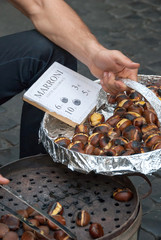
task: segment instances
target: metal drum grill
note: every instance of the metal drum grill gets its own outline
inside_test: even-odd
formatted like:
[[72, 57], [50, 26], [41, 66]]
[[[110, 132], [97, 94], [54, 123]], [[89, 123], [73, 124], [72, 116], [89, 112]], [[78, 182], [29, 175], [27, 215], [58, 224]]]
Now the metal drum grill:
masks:
[[[69, 169], [61, 164], [53, 163], [53, 161], [48, 155], [42, 155], [23, 159], [12, 163], [1, 168], [1, 172], [3, 175], [11, 180], [10, 186], [26, 199], [36, 205], [36, 204], [42, 209], [47, 211], [50, 203], [58, 201], [64, 206], [64, 212], [63, 216], [65, 217], [67, 227], [76, 234], [78, 240], [87, 239], [91, 239], [88, 230], [90, 226], [82, 227], [78, 227], [75, 222], [78, 211], [85, 209], [90, 213], [91, 218], [91, 222], [99, 222], [104, 228], [105, 236], [100, 239], [110, 239], [114, 236], [118, 236], [130, 226], [137, 216], [139, 207], [139, 202], [138, 195], [135, 188], [129, 179], [123, 175], [111, 177], [92, 173], [87, 175], [77, 172], [73, 172]], [[25, 205], [8, 193], [5, 190], [1, 189], [0, 194], [0, 201], [14, 210], [24, 209], [28, 208]], [[114, 200], [112, 196], [113, 191], [119, 187], [129, 187], [135, 195], [131, 201], [125, 203]], [[0, 207], [0, 215], [6, 214], [6, 212]], [[22, 233], [22, 225], [19, 231], [20, 236]]]

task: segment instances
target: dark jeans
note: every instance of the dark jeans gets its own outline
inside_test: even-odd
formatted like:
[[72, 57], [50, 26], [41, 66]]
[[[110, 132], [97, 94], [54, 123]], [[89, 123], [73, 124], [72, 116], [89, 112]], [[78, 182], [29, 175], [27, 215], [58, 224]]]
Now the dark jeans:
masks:
[[[18, 33], [0, 38], [0, 105], [10, 99], [17, 94], [24, 90], [27, 90], [42, 74], [52, 63], [56, 61], [76, 71], [77, 71], [77, 66], [76, 59], [67, 52], [54, 44], [39, 33], [35, 30]], [[21, 122], [20, 137], [20, 158], [37, 154], [46, 152], [42, 145], [38, 143], [38, 133], [39, 129], [44, 113], [40, 110], [25, 102], [24, 101], [22, 112]]]

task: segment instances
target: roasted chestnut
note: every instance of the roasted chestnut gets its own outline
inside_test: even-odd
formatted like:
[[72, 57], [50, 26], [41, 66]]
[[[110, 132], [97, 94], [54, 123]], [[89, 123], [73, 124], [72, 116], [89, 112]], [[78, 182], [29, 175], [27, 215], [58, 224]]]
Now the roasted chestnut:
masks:
[[154, 150], [161, 149], [161, 142], [156, 143], [154, 146], [153, 144], [152, 150]]
[[124, 146], [127, 144], [128, 140], [126, 138], [122, 137], [115, 137], [114, 139], [113, 137], [112, 143], [113, 145], [117, 145]]
[[97, 126], [99, 124], [103, 123], [105, 120], [104, 115], [100, 113], [96, 112], [95, 112], [91, 114], [88, 119], [89, 119], [89, 122], [92, 127]]
[[76, 218], [76, 224], [79, 226], [83, 226], [81, 227], [88, 225], [90, 221], [90, 216], [88, 212], [84, 210], [80, 211], [79, 211]]
[[99, 156], [101, 156], [103, 154], [103, 150], [98, 147], [97, 146], [94, 150], [94, 155]]
[[5, 235], [2, 240], [19, 240], [19, 237], [17, 233], [12, 231], [10, 231], [6, 234]]
[[65, 148], [69, 147], [68, 146], [71, 142], [69, 138], [65, 137], [60, 137], [56, 139], [55, 138], [54, 142]]
[[105, 123], [107, 123], [113, 127], [117, 126], [116, 125], [120, 120], [121, 119], [119, 115], [115, 115], [111, 116], [111, 117], [107, 119]]
[[74, 151], [81, 152], [82, 149], [83, 151], [84, 145], [81, 141], [76, 141], [74, 142], [73, 142], [68, 145], [68, 149]]
[[157, 125], [158, 121], [157, 114], [151, 111], [145, 110], [143, 115], [145, 118], [147, 123], [151, 123], [149, 124], [153, 123]]
[[104, 124], [100, 124], [95, 127], [94, 126], [93, 133], [98, 132], [107, 133], [109, 129], [113, 128], [107, 123], [102, 123]]
[[86, 145], [84, 150], [85, 154], [94, 155], [94, 151], [95, 147], [93, 145], [89, 144]]
[[130, 98], [124, 93], [119, 93], [116, 97], [116, 102], [118, 103], [122, 101], [122, 100], [126, 100]]
[[[36, 216], [38, 214], [37, 211], [36, 211], [31, 207], [27, 207], [26, 211], [27, 211], [29, 217]], [[38, 205], [35, 205], [35, 207], [38, 207]]]
[[81, 141], [84, 145], [86, 145], [88, 141], [88, 135], [84, 133], [78, 133], [74, 135], [72, 139], [73, 142], [77, 141]]
[[122, 131], [128, 127], [128, 126], [132, 125], [132, 122], [129, 120], [125, 118], [122, 119], [117, 123], [116, 127], [121, 131]]
[[145, 146], [141, 146], [143, 147], [140, 147], [140, 153], [145, 153], [150, 151], [151, 149]]
[[41, 230], [41, 234], [43, 235], [41, 235], [37, 233], [35, 233], [36, 237], [36, 239], [41, 240], [46, 240], [45, 236], [49, 236], [49, 233], [50, 231], [48, 226], [40, 225], [42, 226], [37, 227]]
[[141, 144], [140, 141], [132, 140], [130, 141], [126, 144], [126, 150], [128, 150], [133, 149], [135, 153], [140, 153]]
[[153, 134], [149, 136], [148, 136], [146, 140], [145, 139], [145, 144], [147, 147], [151, 147], [156, 144], [156, 143], [161, 142], [161, 136], [158, 134]]
[[132, 121], [136, 118], [141, 117], [140, 114], [139, 114], [135, 112], [127, 112], [124, 114], [124, 118], [129, 119], [131, 121]]
[[117, 154], [116, 150], [115, 150], [111, 148], [109, 149], [104, 149], [103, 156], [117, 156]]
[[135, 90], [131, 90], [130, 95], [129, 93], [129, 98], [133, 101], [140, 101], [142, 99], [142, 95]]
[[141, 128], [142, 133], [144, 134], [148, 132], [158, 130], [158, 127], [154, 124], [144, 124]]
[[144, 113], [144, 108], [140, 105], [132, 104], [134, 105], [131, 105], [128, 109], [128, 111], [133, 112], [135, 112], [141, 115], [142, 115], [143, 111]]
[[115, 146], [114, 146], [110, 149], [113, 150], [116, 152], [116, 156], [117, 156], [121, 155], [124, 151], [125, 150], [123, 146], [119, 145]]
[[11, 214], [5, 214], [7, 215], [3, 215], [1, 218], [1, 223], [2, 223], [6, 224], [9, 228], [9, 229], [14, 231], [18, 229], [19, 229], [20, 222], [19, 219], [18, 219]]
[[116, 137], [119, 137], [121, 135], [121, 131], [116, 127], [117, 128], [113, 128], [108, 131], [107, 136], [111, 138], [112, 139]]
[[0, 238], [2, 238], [9, 232], [9, 228], [6, 224], [2, 223], [0, 223]]
[[140, 106], [144, 108], [144, 110], [146, 106], [146, 102], [144, 101], [139, 101], [135, 102], [136, 107], [137, 106]]
[[109, 104], [115, 104], [116, 102], [116, 96], [114, 95], [109, 95], [108, 97], [107, 95], [107, 100]]
[[141, 116], [142, 117], [138, 117], [133, 120], [133, 125], [136, 126], [141, 127], [145, 124], [147, 123], [145, 118]]
[[122, 107], [118, 107], [114, 109], [114, 115], [119, 115], [121, 117], [126, 113], [126, 109]]
[[103, 236], [104, 236], [103, 226], [102, 228], [101, 224], [97, 223], [93, 223], [90, 225], [89, 232], [90, 234], [93, 239], [99, 238]]
[[126, 109], [128, 109], [133, 103], [133, 101], [128, 99], [124, 99], [126, 100], [122, 100], [122, 101], [118, 103], [117, 107], [122, 107]]
[[123, 152], [122, 152], [121, 156], [127, 156], [135, 154], [135, 151], [133, 149], [129, 149], [127, 150]]
[[103, 136], [103, 133], [97, 132], [92, 134], [91, 134], [88, 139], [88, 144], [90, 144], [96, 147], [99, 143], [100, 138]]
[[104, 135], [100, 138], [99, 143], [100, 147], [102, 148], [106, 146], [110, 141], [110, 138], [106, 135]]
[[[56, 216], [52, 216], [52, 217], [63, 225], [67, 225], [66, 224], [65, 218], [61, 215], [54, 215]], [[60, 228], [52, 222], [53, 221], [47, 220], [47, 223], [50, 228], [54, 230], [58, 230]]]
[[131, 200], [133, 198], [133, 194], [131, 190], [128, 188], [120, 188], [116, 189], [113, 193], [113, 198], [118, 201], [122, 202], [126, 202]]
[[83, 124], [78, 124], [80, 125], [76, 125], [75, 130], [74, 129], [75, 134], [78, 133], [83, 133], [88, 134], [89, 132], [89, 130], [87, 126]]
[[140, 141], [142, 140], [142, 134], [140, 128], [132, 125], [131, 125], [127, 127], [123, 130], [122, 135], [129, 140], [133, 140]]
[[51, 203], [49, 207], [48, 214], [51, 216], [58, 215], [56, 214], [62, 215], [64, 210], [62, 205], [58, 202], [51, 202]]

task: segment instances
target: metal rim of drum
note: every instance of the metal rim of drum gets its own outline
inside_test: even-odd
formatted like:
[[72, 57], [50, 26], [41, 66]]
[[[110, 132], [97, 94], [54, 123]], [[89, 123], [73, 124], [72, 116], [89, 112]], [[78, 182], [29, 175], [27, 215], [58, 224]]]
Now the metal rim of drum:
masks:
[[[92, 239], [89, 235], [88, 228], [89, 230], [89, 225], [82, 228], [76, 226], [75, 220], [77, 212], [83, 209], [87, 210], [91, 216], [91, 222], [99, 222], [104, 228], [105, 235], [98, 239], [103, 240], [110, 240], [118, 236], [127, 230], [132, 224], [136, 220], [140, 206], [138, 194], [134, 186], [128, 177], [122, 175], [112, 177], [96, 174], [84, 174], [77, 172], [73, 172], [65, 166], [61, 164], [54, 163], [52, 159], [47, 155], [39, 155], [21, 159], [6, 165], [0, 168], [2, 174], [11, 180], [10, 186], [26, 199], [40, 206], [42, 210], [47, 210], [49, 205], [53, 201], [60, 201], [64, 208], [64, 216], [66, 220], [67, 226], [74, 233], [79, 236], [78, 240], [80, 240], [85, 237], [85, 239]], [[118, 187], [127, 187], [131, 189], [134, 195], [133, 199], [131, 201], [122, 203], [117, 201], [112, 198], [112, 192]], [[13, 197], [3, 190], [0, 194], [0, 200], [6, 204], [12, 206], [14, 210], [24, 209], [27, 207], [17, 202], [18, 200], [13, 198]], [[6, 214], [0, 207], [0, 215]], [[20, 236], [22, 233], [22, 227], [19, 231]]]

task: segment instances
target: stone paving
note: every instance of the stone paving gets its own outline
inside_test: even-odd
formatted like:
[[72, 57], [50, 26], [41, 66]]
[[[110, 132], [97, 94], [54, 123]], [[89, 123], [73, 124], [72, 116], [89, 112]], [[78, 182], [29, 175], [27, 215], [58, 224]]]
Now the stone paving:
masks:
[[[83, 0], [79, 1], [73, 0], [66, 0], [77, 12], [102, 44], [109, 49], [116, 49], [121, 51], [135, 61], [141, 64], [139, 71], [140, 74], [155, 75], [161, 75], [161, 6], [161, 0], [144, 0], [140, 1], [134, 0]], [[22, 93], [0, 107], [0, 164], [3, 165], [14, 160], [18, 159], [20, 119], [22, 103]], [[141, 201], [143, 209], [143, 217], [138, 239], [141, 240], [161, 240], [161, 171], [159, 170], [148, 178], [152, 181], [153, 190], [152, 194], [147, 198]], [[33, 27], [29, 20], [24, 17], [21, 13], [16, 10], [4, 0], [0, 0], [0, 14], [1, 18], [0, 25], [0, 36], [16, 32], [30, 29]], [[143, 179], [133, 177], [132, 180], [141, 193], [147, 190], [147, 185]], [[78, 71], [82, 74], [94, 80], [86, 67], [79, 63], [79, 67]]]

